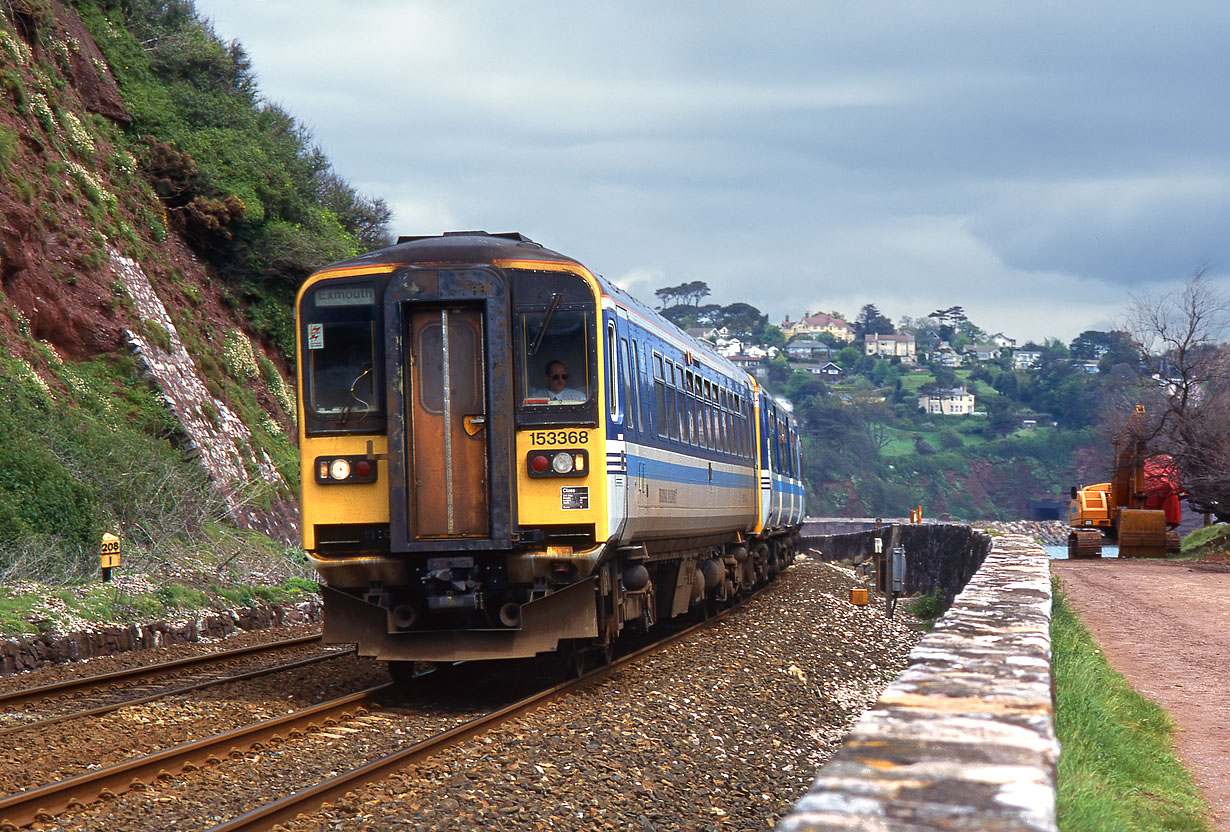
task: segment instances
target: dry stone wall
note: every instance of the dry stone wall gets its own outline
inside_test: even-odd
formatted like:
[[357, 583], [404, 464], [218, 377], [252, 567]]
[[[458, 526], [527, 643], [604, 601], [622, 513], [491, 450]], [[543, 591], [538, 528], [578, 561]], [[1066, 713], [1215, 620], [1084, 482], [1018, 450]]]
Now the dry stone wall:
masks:
[[110, 253], [112, 269], [122, 282], [142, 319], [161, 327], [169, 336], [169, 350], [130, 330], [124, 332], [128, 347], [138, 362], [143, 376], [157, 384], [164, 400], [181, 425], [187, 438], [187, 454], [198, 459], [225, 502], [229, 516], [238, 526], [263, 532], [289, 543], [298, 541], [298, 522], [292, 511], [276, 507], [270, 512], [255, 510], [244, 498], [245, 487], [250, 483], [249, 469], [271, 486], [285, 490], [286, 484], [266, 452], [253, 450], [250, 430], [234, 412], [210, 393], [180, 339], [174, 324], [148, 278], [137, 263], [112, 249]]
[[932, 830], [995, 832], [1055, 832], [1055, 773], [1060, 749], [1054, 735], [1050, 638], [1051, 588], [1045, 550], [1025, 536], [998, 537], [989, 556], [946, 614], [910, 654], [908, 668], [885, 690], [874, 708], [864, 714], [791, 813], [775, 827], [786, 832], [845, 830], [856, 832], [926, 832]]
[[201, 615], [185, 622], [156, 621], [148, 624], [104, 627], [61, 635], [27, 636], [0, 640], [0, 674], [12, 674], [56, 664], [118, 654], [135, 650], [224, 638], [240, 631], [258, 630], [272, 627], [321, 621], [322, 605], [317, 597], [298, 604], [289, 606], [259, 605]]

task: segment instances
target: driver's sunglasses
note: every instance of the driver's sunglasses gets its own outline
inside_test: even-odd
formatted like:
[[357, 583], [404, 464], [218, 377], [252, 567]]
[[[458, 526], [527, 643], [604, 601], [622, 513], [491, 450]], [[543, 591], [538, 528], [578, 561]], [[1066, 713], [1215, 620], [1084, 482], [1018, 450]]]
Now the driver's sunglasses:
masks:
[[568, 378], [568, 373], [554, 373], [549, 375], [552, 380], [560, 379], [565, 380], [569, 379]]

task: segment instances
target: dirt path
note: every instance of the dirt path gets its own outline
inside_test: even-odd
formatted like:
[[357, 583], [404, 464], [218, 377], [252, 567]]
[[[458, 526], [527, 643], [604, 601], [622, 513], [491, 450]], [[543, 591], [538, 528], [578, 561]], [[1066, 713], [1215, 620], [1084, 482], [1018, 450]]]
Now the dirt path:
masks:
[[1223, 564], [1177, 564], [1157, 561], [1106, 559], [1074, 561], [1052, 561], [1052, 572], [1059, 577], [1063, 592], [1113, 664], [1137, 690], [1155, 700], [1169, 713], [1179, 728], [1176, 738], [1177, 751], [1205, 795], [1213, 814], [1214, 827], [1222, 832], [1230, 832], [1230, 566]]

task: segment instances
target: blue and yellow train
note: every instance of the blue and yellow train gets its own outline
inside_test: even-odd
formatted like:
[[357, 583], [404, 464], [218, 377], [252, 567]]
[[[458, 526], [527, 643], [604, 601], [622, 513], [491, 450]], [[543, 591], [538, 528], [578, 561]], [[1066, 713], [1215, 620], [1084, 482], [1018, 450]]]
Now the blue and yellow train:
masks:
[[747, 374], [578, 262], [516, 234], [465, 233], [402, 238], [393, 246], [321, 269], [306, 281], [297, 300], [303, 546], [324, 581], [326, 641], [358, 644], [358, 652], [394, 663], [526, 657], [549, 651], [608, 653], [618, 634], [734, 599], [793, 560], [804, 507], [799, 439], [794, 419]]

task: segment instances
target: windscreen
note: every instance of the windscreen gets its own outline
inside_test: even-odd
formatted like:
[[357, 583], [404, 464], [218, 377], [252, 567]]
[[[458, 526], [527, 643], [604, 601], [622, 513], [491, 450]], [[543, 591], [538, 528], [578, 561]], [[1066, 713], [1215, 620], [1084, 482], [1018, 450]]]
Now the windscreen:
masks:
[[590, 361], [587, 336], [593, 316], [587, 311], [558, 311], [553, 314], [545, 312], [527, 312], [520, 316], [521, 342], [524, 398], [523, 405], [530, 407], [547, 407], [587, 402], [591, 395], [587, 371]]
[[536, 420], [531, 414], [571, 413], [574, 420], [581, 405], [589, 412], [597, 398], [596, 370], [597, 332], [595, 296], [583, 277], [567, 273], [512, 270], [514, 295], [513, 344], [517, 392], [521, 415]]
[[377, 322], [374, 287], [370, 285], [339, 285], [327, 283], [317, 287], [305, 297], [301, 315], [304, 329], [301, 334], [304, 349], [301, 364], [304, 380], [304, 408], [307, 416], [321, 428], [344, 430], [356, 429], [365, 421], [382, 413], [377, 380], [379, 367]]

